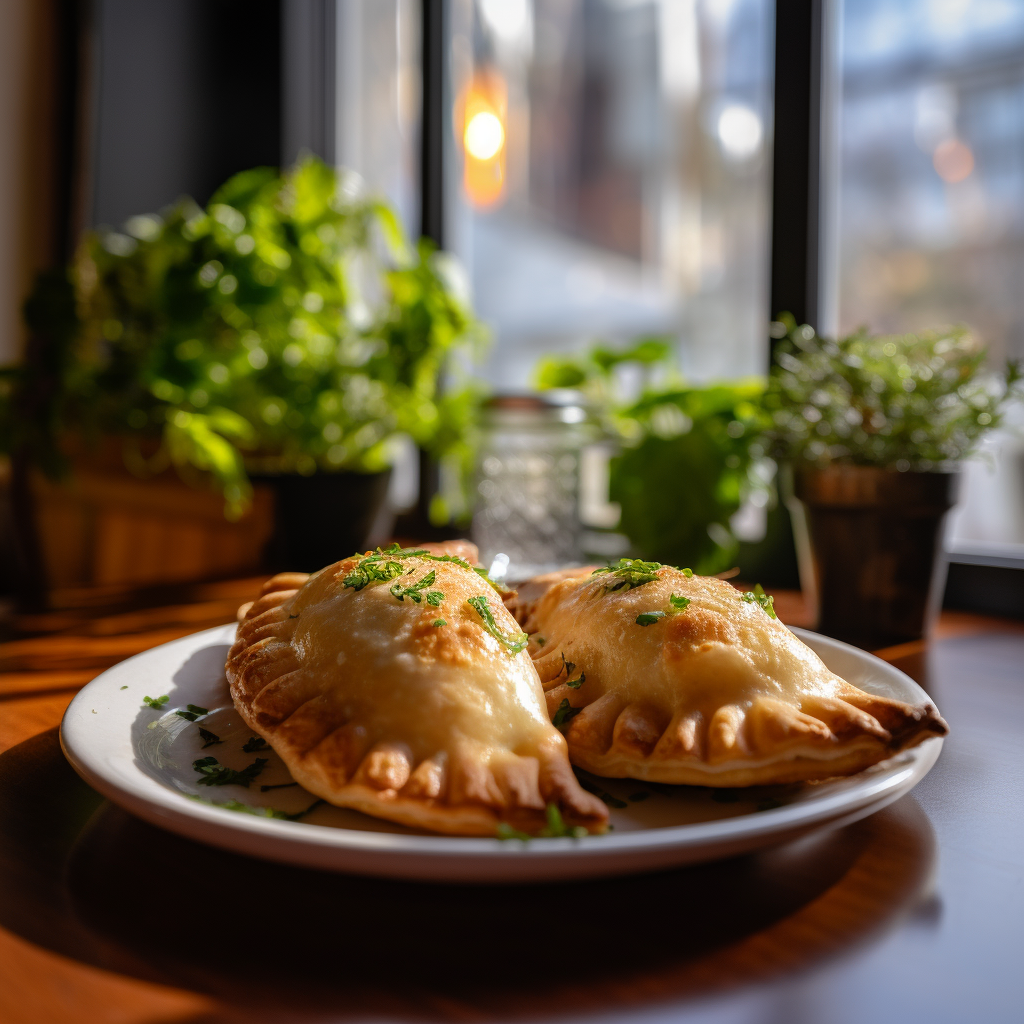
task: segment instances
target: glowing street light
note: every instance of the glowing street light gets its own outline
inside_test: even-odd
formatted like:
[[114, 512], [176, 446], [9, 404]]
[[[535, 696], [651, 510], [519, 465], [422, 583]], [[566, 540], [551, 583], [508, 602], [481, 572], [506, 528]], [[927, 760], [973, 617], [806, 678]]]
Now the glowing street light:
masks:
[[505, 137], [504, 129], [499, 118], [494, 113], [487, 111], [479, 111], [468, 121], [464, 134], [464, 143], [467, 153], [472, 157], [481, 161], [490, 160], [496, 156], [504, 145]]
[[456, 125], [461, 125], [461, 139], [463, 150], [463, 184], [467, 198], [476, 208], [483, 209], [496, 206], [503, 200], [506, 188], [506, 167], [508, 94], [507, 83], [495, 68], [479, 68], [456, 104]]

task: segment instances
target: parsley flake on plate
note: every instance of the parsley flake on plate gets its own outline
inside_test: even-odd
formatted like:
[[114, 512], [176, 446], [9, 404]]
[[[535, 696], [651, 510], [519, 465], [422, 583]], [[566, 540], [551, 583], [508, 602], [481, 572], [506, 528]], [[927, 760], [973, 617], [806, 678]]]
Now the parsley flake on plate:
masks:
[[174, 713], [187, 721], [194, 722], [197, 718], [205, 716], [209, 714], [208, 709], [189, 703], [186, 711], [178, 710]]
[[212, 745], [223, 743], [223, 742], [218, 735], [204, 728], [200, 727], [199, 730], [200, 737], [205, 741], [202, 748], [204, 749]]
[[232, 769], [220, 764], [214, 756], [209, 756], [193, 761], [193, 769], [204, 776], [199, 782], [200, 785], [214, 786], [239, 785], [248, 788], [250, 784], [262, 771], [268, 762], [267, 758], [258, 758], [250, 765], [240, 771]]
[[159, 710], [166, 704], [169, 702], [169, 695], [163, 695], [156, 698], [152, 698], [148, 696], [143, 696], [143, 703], [154, 709]]
[[266, 749], [267, 743], [264, 738], [257, 736], [252, 736], [242, 747], [243, 752], [254, 752]]
[[500, 840], [519, 840], [525, 842], [530, 841], [533, 837], [527, 833], [517, 829], [505, 822], [501, 822], [497, 825], [496, 832], [496, 837]]
[[215, 802], [198, 795], [188, 794], [189, 798], [210, 806], [233, 812], [249, 814], [258, 817], [281, 820], [297, 821], [309, 814], [326, 801], [320, 799], [316, 800], [304, 810], [291, 814], [268, 807], [256, 807], [233, 799], [220, 803]]
[[547, 824], [538, 834], [543, 837], [561, 837], [582, 838], [588, 834], [586, 828], [579, 826], [570, 826], [566, 825], [556, 804], [548, 802], [546, 810]]

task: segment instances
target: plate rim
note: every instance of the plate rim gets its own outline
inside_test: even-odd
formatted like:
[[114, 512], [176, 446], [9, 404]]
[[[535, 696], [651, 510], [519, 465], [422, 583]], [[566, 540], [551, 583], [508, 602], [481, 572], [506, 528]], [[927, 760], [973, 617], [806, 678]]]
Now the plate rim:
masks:
[[[275, 847], [315, 848], [321, 855], [331, 851], [388, 858], [442, 857], [449, 862], [486, 858], [496, 864], [524, 857], [580, 861], [614, 860], [630, 854], [692, 851], [711, 844], [727, 845], [827, 826], [832, 821], [868, 807], [881, 806], [912, 788], [931, 768], [942, 750], [942, 737], [933, 737], [897, 756], [906, 760], [899, 771], [882, 773], [853, 790], [830, 793], [813, 800], [723, 819], [585, 837], [538, 837], [525, 842], [486, 837], [398, 834], [284, 821], [229, 812], [216, 805], [194, 801], [137, 769], [125, 778], [105, 769], [107, 764], [90, 750], [88, 740], [88, 699], [118, 675], [175, 646], [202, 648], [202, 640], [230, 642], [237, 624], [231, 623], [193, 633], [134, 655], [101, 672], [75, 695], [62, 717], [59, 734], [61, 748], [68, 761], [83, 780], [105, 798], [145, 820], [195, 839], [230, 845], [213, 837], [196, 835], [196, 823], [224, 837], [230, 835], [269, 839]], [[805, 629], [789, 628], [813, 649], [830, 648], [885, 667], [885, 673], [909, 688], [917, 699], [933, 700], [915, 681], [894, 666], [865, 651]], [[254, 848], [249, 855], [268, 855]]]

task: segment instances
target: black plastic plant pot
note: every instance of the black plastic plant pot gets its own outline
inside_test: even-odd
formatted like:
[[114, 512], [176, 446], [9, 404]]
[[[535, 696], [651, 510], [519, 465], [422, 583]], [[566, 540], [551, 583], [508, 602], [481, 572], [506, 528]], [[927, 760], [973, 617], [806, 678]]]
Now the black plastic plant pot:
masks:
[[272, 486], [275, 496], [274, 531], [264, 553], [267, 568], [272, 571], [299, 571], [312, 572], [349, 555], [386, 536], [390, 528], [387, 494], [391, 470], [366, 475], [352, 472], [318, 473], [308, 476], [293, 474], [254, 477], [252, 481]]
[[815, 609], [817, 631], [872, 651], [926, 636], [940, 606], [948, 567], [942, 548], [944, 519], [958, 497], [959, 474], [955, 472], [907, 472], [852, 465], [836, 465], [820, 470], [801, 470], [794, 475], [792, 508], [802, 587]]

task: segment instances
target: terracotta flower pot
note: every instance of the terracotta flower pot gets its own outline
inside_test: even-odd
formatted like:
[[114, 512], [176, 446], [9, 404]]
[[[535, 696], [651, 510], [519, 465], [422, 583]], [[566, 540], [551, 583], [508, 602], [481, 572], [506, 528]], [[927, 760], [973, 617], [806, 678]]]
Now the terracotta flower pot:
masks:
[[867, 649], [876, 649], [924, 637], [941, 604], [947, 565], [942, 549], [944, 518], [957, 499], [959, 474], [955, 472], [907, 472], [853, 465], [836, 465], [820, 470], [799, 469], [794, 475], [791, 501], [802, 586], [814, 606], [818, 631]]

